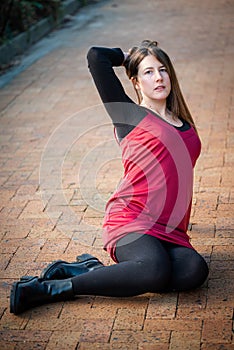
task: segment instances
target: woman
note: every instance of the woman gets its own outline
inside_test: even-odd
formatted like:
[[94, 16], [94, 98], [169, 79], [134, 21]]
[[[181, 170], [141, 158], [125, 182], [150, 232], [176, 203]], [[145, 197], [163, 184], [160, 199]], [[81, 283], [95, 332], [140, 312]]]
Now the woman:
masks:
[[[157, 42], [144, 40], [139, 47], [134, 47], [126, 54], [120, 48], [115, 49], [96, 47], [91, 48], [88, 53], [89, 68], [101, 98], [114, 124], [117, 140], [121, 148], [124, 168], [124, 176], [118, 188], [107, 204], [103, 227], [105, 248], [117, 264], [105, 266], [97, 259], [88, 255], [73, 263], [58, 261], [48, 266], [39, 277], [24, 278], [14, 284], [11, 293], [11, 312], [18, 314], [32, 307], [49, 302], [71, 299], [79, 295], [95, 295], [115, 297], [133, 296], [148, 292], [183, 291], [201, 286], [208, 276], [208, 268], [205, 261], [192, 246], [186, 233], [189, 221], [191, 205], [193, 168], [200, 152], [200, 141], [192, 118], [184, 100], [171, 62], [166, 53], [158, 47]], [[114, 71], [113, 66], [124, 66], [138, 96], [138, 104], [132, 101], [125, 92]]]

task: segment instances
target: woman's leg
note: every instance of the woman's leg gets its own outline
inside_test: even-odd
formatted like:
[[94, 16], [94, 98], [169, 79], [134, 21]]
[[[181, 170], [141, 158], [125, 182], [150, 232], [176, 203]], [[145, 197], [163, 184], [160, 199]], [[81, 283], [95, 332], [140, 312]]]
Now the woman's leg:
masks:
[[[163, 291], [167, 286], [171, 277], [171, 264], [169, 256], [160, 241], [153, 237], [136, 235], [131, 242], [124, 239], [120, 240], [116, 250], [116, 256], [119, 262], [118, 264], [106, 267], [102, 267], [75, 277], [61, 280], [45, 280], [41, 278], [35, 277], [18, 281], [12, 287], [10, 301], [10, 313], [18, 314], [32, 307], [38, 306], [47, 303], [73, 299], [75, 295], [95, 295], [121, 297], [138, 295], [147, 292]], [[131, 234], [129, 237], [133, 238]]]
[[[118, 241], [116, 252], [116, 256], [118, 263], [114, 265], [100, 268], [94, 271], [78, 276], [72, 278], [73, 289], [75, 295], [95, 295], [119, 297], [133, 296], [149, 292], [154, 292], [162, 290], [168, 285], [171, 277], [171, 267], [170, 260], [166, 251], [159, 240], [149, 235], [141, 235], [136, 233], [134, 238], [130, 243], [124, 238]], [[134, 234], [130, 234], [132, 239]]]
[[184, 247], [166, 243], [163, 243], [164, 246], [170, 257], [172, 265], [172, 275], [168, 290], [177, 291], [184, 291], [193, 289], [198, 287], [202, 285], [205, 281], [208, 276], [209, 270], [206, 262], [202, 256], [194, 250], [189, 248]]

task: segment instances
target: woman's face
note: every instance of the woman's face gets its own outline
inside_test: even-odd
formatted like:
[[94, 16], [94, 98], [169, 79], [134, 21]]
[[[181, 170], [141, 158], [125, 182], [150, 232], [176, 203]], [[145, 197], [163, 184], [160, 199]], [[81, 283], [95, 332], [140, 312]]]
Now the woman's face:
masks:
[[138, 74], [136, 84], [136, 88], [140, 90], [144, 101], [145, 100], [163, 101], [166, 100], [171, 90], [171, 84], [169, 76], [167, 71], [165, 67], [156, 57], [152, 55], [148, 55], [143, 59], [139, 65], [138, 70]]

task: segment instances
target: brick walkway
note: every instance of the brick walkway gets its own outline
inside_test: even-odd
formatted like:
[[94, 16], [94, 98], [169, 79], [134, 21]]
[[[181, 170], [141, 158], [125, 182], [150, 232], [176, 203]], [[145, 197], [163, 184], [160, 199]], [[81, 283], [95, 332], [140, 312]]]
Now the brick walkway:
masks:
[[[200, 350], [234, 350], [232, 331], [234, 284], [233, 266], [234, 254], [233, 236], [234, 218], [233, 173], [234, 132], [232, 96], [233, 80], [233, 29], [231, 23], [233, 8], [230, 0], [176, 1], [135, 0], [117, 1], [110, 0], [83, 9], [79, 15], [90, 17], [84, 27], [78, 28], [76, 22], [49, 37], [47, 53], [18, 75], [0, 91], [0, 102], [2, 114], [0, 118], [0, 173], [1, 195], [0, 207], [1, 239], [1, 276], [0, 299], [1, 349], [79, 349]], [[196, 168], [191, 232], [192, 242], [210, 264], [210, 272], [208, 283], [200, 289], [188, 293], [170, 294], [150, 294], [128, 299], [114, 299], [95, 297], [81, 297], [76, 301], [43, 306], [26, 312], [17, 317], [9, 313], [9, 295], [11, 284], [24, 274], [37, 275], [48, 262], [58, 258], [73, 261], [79, 253], [92, 252], [107, 264], [111, 262], [101, 247], [101, 236], [100, 229], [105, 201], [116, 186], [121, 175], [119, 151], [113, 140], [112, 128], [103, 110], [87, 69], [85, 55], [91, 45], [121, 46], [125, 49], [145, 38], [157, 40], [173, 59], [184, 93], [198, 126], [203, 145], [202, 153]], [[131, 86], [120, 68], [119, 73], [125, 81], [127, 92], [132, 93]]]

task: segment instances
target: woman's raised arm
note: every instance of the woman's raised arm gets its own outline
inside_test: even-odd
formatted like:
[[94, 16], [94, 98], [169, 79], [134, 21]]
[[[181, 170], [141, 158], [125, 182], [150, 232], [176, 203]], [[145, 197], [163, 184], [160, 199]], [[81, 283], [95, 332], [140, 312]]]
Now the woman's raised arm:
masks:
[[88, 62], [88, 66], [92, 76], [95, 84], [103, 103], [118, 102], [133, 102], [126, 94], [122, 85], [115, 73], [113, 67], [122, 66], [125, 58], [124, 54], [120, 48], [92, 47], [88, 52], [87, 56]]

